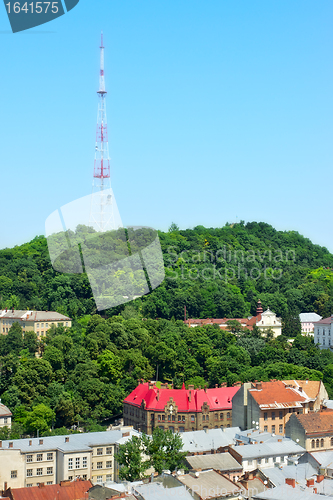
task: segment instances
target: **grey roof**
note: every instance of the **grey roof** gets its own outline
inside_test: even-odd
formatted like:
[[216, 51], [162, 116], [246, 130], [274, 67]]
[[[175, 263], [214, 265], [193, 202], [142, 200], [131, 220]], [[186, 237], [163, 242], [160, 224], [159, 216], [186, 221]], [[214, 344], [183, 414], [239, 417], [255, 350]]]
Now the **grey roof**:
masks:
[[[15, 310], [10, 309], [6, 310], [0, 310], [0, 318], [15, 319], [20, 319], [26, 322], [33, 321], [71, 321], [71, 318], [57, 312], [51, 311], [42, 311], [20, 310]], [[27, 317], [27, 313], [30, 315]]]
[[276, 442], [279, 440], [284, 439], [286, 438], [281, 438], [281, 436], [270, 433], [269, 432], [261, 431], [254, 429], [250, 429], [242, 432], [236, 433], [235, 438], [236, 440], [241, 441], [248, 444], [253, 443], [255, 442], [260, 443], [260, 441], [269, 442]]
[[12, 414], [8, 408], [9, 407], [7, 407], [1, 403], [0, 404], [0, 415], [1, 417], [12, 416]]
[[203, 470], [208, 469], [213, 469], [217, 470], [222, 471], [243, 470], [243, 468], [231, 454], [227, 452], [221, 453], [204, 455], [188, 456], [186, 459], [192, 469], [199, 469]]
[[232, 492], [236, 493], [241, 491], [241, 487], [237, 487], [237, 485], [223, 476], [212, 470], [207, 471], [197, 472], [198, 476], [196, 477], [190, 474], [179, 476], [178, 479], [185, 485], [200, 496], [203, 500], [207, 498], [220, 498], [226, 496]]
[[253, 496], [253, 499], [272, 500], [286, 500], [286, 498], [290, 498], [292, 500], [308, 500], [323, 499], [323, 495], [314, 494], [311, 489], [307, 488], [303, 488], [293, 487], [285, 484], [285, 485], [270, 489], [258, 494]]
[[309, 479], [315, 476], [317, 473], [316, 469], [308, 463], [304, 464], [292, 465], [287, 466], [267, 468], [262, 470], [262, 473], [277, 487], [285, 484], [285, 478], [292, 478], [296, 479], [297, 483], [303, 486], [306, 486], [306, 479]]
[[[29, 439], [29, 438], [13, 440], [6, 440], [2, 441], [2, 449], [9, 449], [9, 443], [13, 443], [11, 449], [18, 449], [24, 453], [31, 452], [31, 453], [58, 449], [64, 452], [84, 451], [91, 452], [91, 446], [106, 445], [111, 445], [116, 443], [123, 438], [123, 433], [119, 430], [115, 430], [113, 431], [96, 432], [88, 433], [72, 434], [65, 436], [53, 436]], [[129, 434], [136, 433], [134, 430]], [[67, 443], [65, 438], [69, 438]]]
[[303, 313], [299, 314], [300, 323], [307, 322], [311, 323], [316, 322], [322, 319], [322, 317], [316, 313], [312, 312], [310, 313]]
[[181, 433], [181, 437], [183, 441], [183, 446], [182, 450], [189, 452], [209, 451], [213, 449], [217, 449], [221, 447], [227, 446], [234, 443], [236, 433], [240, 431], [239, 427], [232, 427], [234, 428], [215, 429], [211, 429], [207, 430], [207, 432], [203, 430]]
[[254, 459], [265, 457], [280, 456], [286, 456], [290, 455], [303, 454], [306, 450], [292, 440], [288, 438], [284, 438], [281, 442], [271, 442], [267, 443], [233, 446], [236, 452], [240, 454], [243, 460]]
[[184, 486], [179, 486], [172, 488], [164, 488], [161, 483], [151, 483], [149, 484], [145, 484], [134, 488], [134, 493], [139, 493], [143, 500], [149, 500], [161, 499], [165, 500], [193, 500], [192, 495], [188, 492]]
[[333, 451], [320, 451], [318, 452], [309, 452], [320, 465], [321, 467], [326, 468], [333, 468]]
[[327, 407], [325, 408], [333, 409], [333, 400], [329, 400], [325, 399], [323, 401], [323, 406]]

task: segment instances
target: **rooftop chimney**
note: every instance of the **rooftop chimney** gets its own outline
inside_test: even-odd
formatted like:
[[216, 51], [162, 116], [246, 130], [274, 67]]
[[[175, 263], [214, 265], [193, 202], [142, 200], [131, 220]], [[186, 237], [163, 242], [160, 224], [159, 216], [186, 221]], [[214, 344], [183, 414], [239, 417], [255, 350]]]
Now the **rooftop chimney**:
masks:
[[9, 448], [13, 448], [13, 442], [9, 442]]
[[194, 390], [194, 385], [190, 384], [189, 386], [188, 384], [188, 389], [190, 390]]
[[285, 480], [285, 484], [292, 486], [294, 489], [296, 485], [296, 481], [295, 478], [286, 478]]
[[257, 390], [261, 390], [262, 388], [262, 382], [257, 382], [256, 384], [256, 388]]
[[32, 440], [29, 440], [29, 446], [32, 446]]
[[65, 438], [65, 443], [68, 443], [69, 442], [69, 438], [67, 435]]
[[160, 395], [159, 389], [157, 389], [157, 393], [156, 397], [157, 401], [159, 401]]
[[191, 398], [192, 394], [190, 389], [189, 391], [189, 395], [188, 396], [189, 402], [191, 402]]
[[317, 478], [317, 483], [319, 483], [323, 481], [324, 479], [324, 475], [321, 474], [320, 476], [318, 473]]
[[312, 479], [307, 479], [307, 482], [306, 480], [307, 487], [314, 486], [314, 478], [310, 478]]
[[2, 448], [2, 441], [0, 441], [0, 448]]
[[43, 445], [43, 439], [40, 439], [39, 441], [39, 445]]

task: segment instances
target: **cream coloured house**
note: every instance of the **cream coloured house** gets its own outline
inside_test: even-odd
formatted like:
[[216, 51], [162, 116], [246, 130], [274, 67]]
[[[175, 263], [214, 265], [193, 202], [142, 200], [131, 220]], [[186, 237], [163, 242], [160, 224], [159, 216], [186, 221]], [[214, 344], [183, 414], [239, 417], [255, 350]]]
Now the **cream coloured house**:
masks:
[[268, 308], [265, 312], [261, 313], [256, 322], [256, 325], [264, 334], [265, 330], [272, 329], [274, 333], [274, 338], [282, 334], [282, 325], [281, 318], [278, 318], [274, 312], [273, 312]]
[[39, 339], [46, 335], [48, 329], [52, 326], [62, 326], [66, 328], [71, 327], [72, 323], [71, 318], [57, 312], [49, 311], [16, 310], [12, 309], [0, 310], [0, 334], [8, 334], [10, 328], [15, 322], [19, 323], [22, 328], [23, 334], [28, 331], [34, 331]]

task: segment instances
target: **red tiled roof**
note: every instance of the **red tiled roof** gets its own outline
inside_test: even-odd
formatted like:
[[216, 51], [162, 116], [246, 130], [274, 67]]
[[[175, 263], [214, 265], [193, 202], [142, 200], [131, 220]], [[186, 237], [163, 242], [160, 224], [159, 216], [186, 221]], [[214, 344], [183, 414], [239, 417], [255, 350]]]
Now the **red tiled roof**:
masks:
[[249, 391], [251, 395], [260, 406], [273, 406], [280, 405], [291, 406], [298, 403], [298, 405], [305, 402], [308, 399], [305, 393], [302, 397], [299, 391], [291, 387], [287, 387], [287, 384], [281, 381], [272, 381], [270, 382], [261, 382], [261, 389], [250, 389]]
[[93, 486], [90, 480], [87, 481], [77, 480], [75, 482], [66, 482], [59, 484], [18, 488], [10, 488], [13, 500], [48, 500], [52, 499], [63, 500], [80, 500], [87, 497], [86, 492]]
[[[240, 388], [238, 387], [228, 387], [208, 389], [206, 391], [203, 389], [189, 390], [184, 388], [180, 389], [159, 389], [154, 385], [147, 383], [142, 383], [137, 386], [128, 397], [125, 398], [124, 403], [131, 404], [140, 407], [144, 399], [146, 409], [152, 411], [164, 411], [166, 405], [171, 397], [180, 412], [192, 412], [201, 411], [201, 408], [206, 401], [209, 406], [211, 411], [216, 410], [223, 410], [232, 409], [232, 398]], [[189, 399], [191, 391], [191, 402]]]
[[333, 433], [333, 411], [325, 411], [323, 412], [312, 412], [305, 414], [295, 415], [298, 419], [307, 434], [314, 434], [318, 433], [321, 434], [326, 432]]
[[333, 317], [330, 316], [330, 317], [322, 319], [316, 322], [314, 322], [314, 325], [318, 325], [322, 324], [326, 325], [331, 324], [332, 321], [333, 323]]
[[247, 318], [224, 318], [218, 319], [214, 318], [198, 319], [189, 319], [185, 321], [184, 320], [185, 324], [190, 325], [204, 326], [205, 325], [212, 325], [216, 324], [220, 326], [220, 328], [228, 328], [227, 321], [239, 321], [240, 325], [251, 330], [258, 320], [259, 322], [261, 318], [261, 314]]

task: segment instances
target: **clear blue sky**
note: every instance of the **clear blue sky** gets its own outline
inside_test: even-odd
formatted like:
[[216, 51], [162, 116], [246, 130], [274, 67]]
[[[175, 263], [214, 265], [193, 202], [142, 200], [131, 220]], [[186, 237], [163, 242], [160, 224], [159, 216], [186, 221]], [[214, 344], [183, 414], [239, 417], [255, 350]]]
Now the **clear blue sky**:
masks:
[[332, 89], [333, 5], [332, 0], [160, 0], [81, 0], [72, 11], [52, 22], [26, 32], [11, 34], [4, 6], [0, 10], [1, 75], [0, 82], [1, 107], [0, 136], [1, 186], [0, 203], [1, 219], [0, 248], [23, 243], [44, 232], [44, 222], [48, 215], [62, 205], [91, 192], [97, 106], [100, 30], [105, 31], [107, 104], [113, 188], [124, 225], [147, 225], [165, 231], [173, 220], [182, 228], [202, 225], [216, 227], [239, 220], [268, 222], [278, 229], [295, 230], [333, 251], [332, 210], [332, 140], [333, 106]]

